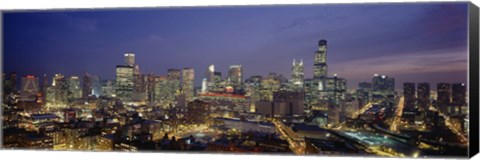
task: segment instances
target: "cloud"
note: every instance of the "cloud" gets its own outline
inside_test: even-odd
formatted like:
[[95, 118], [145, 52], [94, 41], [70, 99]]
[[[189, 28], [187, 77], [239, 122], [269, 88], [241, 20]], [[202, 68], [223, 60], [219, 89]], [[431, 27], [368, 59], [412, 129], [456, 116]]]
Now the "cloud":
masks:
[[63, 20], [67, 26], [76, 30], [85, 31], [99, 31], [98, 27], [98, 23], [97, 20], [93, 19], [82, 18], [74, 16], [67, 14], [59, 14], [59, 18]]
[[457, 48], [456, 50], [434, 50], [422, 52], [410, 53], [409, 54], [401, 53], [393, 55], [373, 57], [364, 59], [355, 59], [336, 63], [335, 66], [340, 66], [337, 68], [343, 68], [337, 71], [343, 71], [340, 74], [350, 77], [366, 77], [375, 73], [382, 74], [425, 74], [445, 72], [449, 72], [466, 71], [468, 66], [467, 65], [468, 59], [467, 61], [466, 51]]
[[333, 14], [329, 12], [321, 12], [317, 14], [312, 16], [307, 16], [294, 18], [290, 20], [284, 24], [279, 25], [276, 29], [278, 31], [282, 31], [296, 28], [300, 28], [306, 26], [310, 26], [314, 23], [324, 22], [323, 23], [323, 24], [336, 25], [341, 25], [345, 23], [349, 18], [349, 17], [339, 14]]

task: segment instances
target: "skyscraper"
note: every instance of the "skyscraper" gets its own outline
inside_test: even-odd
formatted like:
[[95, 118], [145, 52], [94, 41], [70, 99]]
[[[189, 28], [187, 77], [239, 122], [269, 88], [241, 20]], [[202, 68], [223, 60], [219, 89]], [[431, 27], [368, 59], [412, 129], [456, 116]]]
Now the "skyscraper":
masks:
[[404, 106], [402, 116], [409, 124], [414, 124], [415, 122], [415, 117], [417, 114], [416, 106], [415, 101], [416, 103], [415, 93], [416, 95], [415, 88], [415, 83], [407, 82], [406, 81], [403, 85], [404, 102]]
[[390, 100], [388, 101], [393, 101], [393, 97], [395, 96], [395, 79], [391, 77], [385, 76], [387, 75], [382, 75], [374, 74], [374, 76], [372, 80], [372, 101], [377, 102], [384, 100], [388, 98]]
[[135, 54], [131, 52], [128, 52], [124, 54], [125, 63], [127, 66], [131, 66], [133, 67], [135, 63]]
[[438, 83], [437, 86], [437, 94], [436, 107], [445, 114], [448, 113], [448, 106], [450, 105], [451, 99], [451, 88], [450, 84], [446, 83]]
[[230, 67], [229, 65], [228, 80], [229, 85], [235, 86], [239, 86], [243, 84], [243, 70], [242, 65], [231, 65]]
[[82, 90], [80, 86], [80, 81], [79, 77], [75, 76], [72, 76], [67, 79], [67, 99], [70, 100], [77, 99], [82, 97]]
[[52, 86], [56, 86], [57, 87], [61, 90], [66, 92], [67, 86], [66, 77], [65, 79], [64, 75], [60, 74], [54, 74], [52, 85]]
[[57, 106], [65, 106], [67, 102], [68, 88], [67, 81], [63, 75], [61, 74], [54, 74], [52, 81], [52, 85], [47, 88], [47, 90], [46, 101]]
[[403, 84], [404, 102], [404, 110], [412, 111], [415, 110], [415, 83], [407, 82]]
[[426, 82], [422, 83], [418, 83], [417, 88], [417, 102], [418, 108], [422, 110], [427, 111], [430, 106], [430, 84]]
[[205, 79], [202, 79], [202, 82], [201, 93], [203, 93], [207, 92], [208, 85], [207, 78], [203, 78]]
[[297, 87], [303, 87], [304, 79], [304, 69], [303, 60], [299, 60], [301, 61], [297, 63], [294, 58], [292, 65], [292, 71], [291, 80], [292, 84], [296, 86]]
[[187, 101], [191, 101], [193, 99], [194, 91], [194, 69], [192, 68], [184, 68], [182, 71], [182, 91], [185, 96]]
[[455, 83], [453, 84], [452, 85], [452, 106], [453, 108], [452, 108], [453, 114], [457, 114], [461, 113], [461, 108], [462, 106], [466, 106], [466, 85], [463, 83]]
[[41, 83], [43, 83], [42, 87], [42, 91], [45, 93], [48, 86], [49, 86], [48, 83], [48, 78], [46, 74], [44, 74], [43, 77], [43, 82]]
[[328, 76], [328, 72], [327, 57], [327, 41], [325, 40], [320, 40], [318, 43], [318, 49], [315, 53], [314, 60], [314, 71], [313, 76], [314, 74], [314, 79], [318, 80], [324, 78]]
[[366, 82], [361, 82], [358, 84], [358, 88], [356, 92], [357, 99], [359, 103], [358, 102], [359, 107], [362, 107], [370, 102], [371, 99], [372, 83]]
[[15, 72], [10, 72], [7, 78], [4, 73], [3, 79], [4, 77], [3, 82], [4, 86], [3, 91], [3, 95], [7, 95], [11, 93], [16, 92], [17, 88], [17, 76]]
[[115, 81], [113, 80], [102, 80], [102, 93], [101, 95], [106, 97], [110, 97], [109, 98], [114, 96], [115, 94]]
[[214, 85], [215, 81], [215, 76], [214, 74], [215, 70], [215, 66], [212, 64], [208, 66], [206, 73], [207, 82], [207, 86], [211, 86]]
[[101, 87], [102, 89], [101, 81], [100, 77], [96, 75], [93, 75], [91, 76], [92, 80], [91, 78], [92, 87], [91, 94], [98, 97], [99, 96], [101, 95]]
[[92, 80], [92, 76], [88, 73], [85, 72], [83, 78], [82, 96], [83, 98], [87, 98], [92, 92], [93, 88]]
[[220, 72], [214, 72], [214, 86], [218, 86], [217, 87], [221, 86], [222, 80], [223, 82], [222, 73]]
[[35, 101], [37, 93], [39, 93], [40, 89], [39, 84], [38, 77], [37, 77], [30, 75], [28, 75], [21, 78], [21, 85], [20, 100], [23, 101]]
[[[155, 76], [154, 79], [155, 83], [154, 90], [154, 102], [158, 104], [162, 102], [173, 101], [174, 97], [171, 92], [170, 89], [168, 81], [166, 76]], [[166, 103], [162, 104], [165, 105], [165, 104]]]
[[155, 97], [154, 99], [155, 95], [155, 76], [152, 74], [147, 74], [145, 77], [146, 86], [146, 90], [147, 98], [148, 102], [153, 103], [154, 103]]
[[116, 96], [125, 102], [131, 102], [132, 94], [133, 96], [134, 86], [134, 77], [133, 73], [134, 68], [131, 66], [119, 65], [116, 68], [116, 86], [115, 88]]
[[179, 93], [181, 88], [180, 87], [181, 71], [178, 69], [168, 69], [167, 76], [167, 78], [170, 82], [171, 83], [175, 94], [177, 94]]

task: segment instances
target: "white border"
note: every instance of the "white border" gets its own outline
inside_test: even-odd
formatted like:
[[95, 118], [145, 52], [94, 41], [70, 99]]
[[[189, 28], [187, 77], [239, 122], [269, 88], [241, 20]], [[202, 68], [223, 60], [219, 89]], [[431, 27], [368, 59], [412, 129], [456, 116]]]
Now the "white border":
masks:
[[34, 9], [34, 10], [57, 9], [69, 9], [82, 8], [86, 9], [91, 8], [126, 8], [149, 7], [182, 6], [200, 6], [243, 5], [289, 4], [314, 4], [337, 3], [366, 3], [405, 2], [440, 2], [463, 1], [467, 0], [435, 0], [431, 1], [423, 0], [240, 0], [242, 1], [234, 0], [203, 0], [199, 1], [191, 0], [167, 1], [137, 0], [132, 1], [130, 0], [63, 0], [6, 0], [4, 1], [0, 1], [0, 10], [29, 10]]

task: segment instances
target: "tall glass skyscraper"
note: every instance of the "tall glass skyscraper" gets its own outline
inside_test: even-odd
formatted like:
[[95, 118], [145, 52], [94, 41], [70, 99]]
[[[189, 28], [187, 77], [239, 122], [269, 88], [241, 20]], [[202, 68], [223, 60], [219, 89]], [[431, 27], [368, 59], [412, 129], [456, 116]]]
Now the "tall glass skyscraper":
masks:
[[116, 96], [125, 102], [131, 102], [132, 94], [133, 96], [134, 86], [134, 76], [133, 71], [134, 73], [134, 69], [132, 66], [118, 65], [116, 68], [116, 89], [115, 87]]
[[20, 100], [25, 101], [32, 101], [36, 100], [36, 94], [40, 92], [38, 77], [28, 75], [21, 78], [21, 85]]
[[190, 68], [184, 68], [182, 71], [182, 91], [185, 96], [187, 101], [191, 101], [193, 99], [194, 93], [194, 78], [195, 74], [194, 73], [194, 69], [189, 67]]
[[294, 58], [292, 65], [292, 71], [291, 80], [292, 84], [298, 87], [302, 87], [304, 82], [304, 69], [303, 60], [300, 60], [298, 63]]
[[229, 65], [228, 79], [228, 83], [233, 86], [239, 86], [243, 84], [242, 82], [243, 80], [243, 70], [242, 65], [231, 65], [230, 67]]
[[328, 76], [328, 72], [327, 57], [327, 41], [325, 40], [320, 40], [318, 43], [318, 49], [315, 53], [314, 60], [314, 79], [316, 79], [316, 80], [324, 78]]
[[130, 52], [131, 53], [126, 53], [124, 54], [125, 64], [129, 66], [134, 66], [135, 62], [135, 54]]

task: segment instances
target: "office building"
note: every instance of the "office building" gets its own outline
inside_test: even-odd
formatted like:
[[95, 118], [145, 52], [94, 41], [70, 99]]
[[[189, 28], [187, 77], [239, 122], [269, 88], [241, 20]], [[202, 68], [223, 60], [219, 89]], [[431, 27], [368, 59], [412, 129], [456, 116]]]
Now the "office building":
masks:
[[134, 89], [134, 79], [133, 70], [134, 70], [132, 66], [118, 65], [116, 68], [116, 78], [115, 82], [116, 82], [115, 88], [116, 96], [125, 102], [131, 102]]
[[415, 102], [416, 98], [415, 93], [416, 95], [415, 88], [415, 83], [407, 82], [403, 84], [404, 102], [404, 110], [408, 110], [412, 111], [415, 110], [416, 106]]
[[419, 110], [427, 111], [430, 106], [430, 84], [426, 82], [422, 82], [424, 83], [418, 83], [417, 86], [417, 105]]
[[304, 69], [303, 60], [300, 60], [300, 62], [296, 62], [294, 58], [292, 65], [292, 69], [291, 82], [294, 86], [296, 88], [303, 88], [304, 78]]
[[215, 70], [215, 66], [212, 64], [208, 66], [206, 73], [207, 82], [207, 86], [213, 86], [215, 82], [215, 76], [214, 74]]
[[231, 65], [230, 67], [229, 65], [228, 79], [227, 81], [229, 85], [234, 86], [236, 89], [239, 85], [240, 87], [243, 83], [243, 70], [242, 65]]
[[21, 83], [20, 100], [23, 101], [35, 101], [38, 93], [40, 92], [39, 82], [37, 77], [30, 75], [28, 75], [21, 78]]
[[175, 96], [179, 95], [181, 91], [181, 84], [180, 86], [181, 80], [181, 74], [182, 76], [181, 70], [177, 69], [168, 69], [167, 75], [167, 79], [169, 84], [170, 95], [171, 94]]
[[135, 63], [135, 54], [131, 52], [127, 53], [125, 53], [124, 56], [124, 60], [126, 65], [129, 66], [133, 67]]
[[437, 86], [437, 94], [436, 107], [445, 114], [449, 113], [448, 111], [451, 101], [451, 85], [447, 83], [438, 83]]
[[88, 96], [92, 94], [93, 87], [93, 83], [92, 76], [88, 73], [85, 72], [83, 78], [82, 96], [84, 98], [88, 98]]
[[115, 94], [115, 81], [113, 80], [102, 80], [102, 88], [101, 92], [102, 90], [101, 96], [104, 96], [109, 98], [117, 96]]
[[194, 70], [193, 68], [184, 68], [182, 71], [182, 91], [185, 96], [187, 101], [191, 101], [193, 99], [194, 93], [194, 79], [195, 75]]
[[8, 76], [7, 77], [4, 73], [3, 76], [3, 87], [4, 85], [3, 91], [3, 95], [8, 95], [12, 93], [15, 93], [17, 89], [17, 76], [15, 72], [12, 72], [8, 74]]
[[465, 83], [455, 83], [453, 84], [452, 85], [452, 104], [451, 113], [454, 114], [463, 114], [461, 111], [462, 106], [466, 106], [467, 105], [466, 100], [466, 87]]
[[70, 101], [76, 99], [78, 99], [82, 97], [82, 90], [80, 86], [80, 81], [79, 77], [75, 76], [72, 76], [67, 79], [67, 99]]
[[395, 80], [394, 78], [383, 75], [374, 74], [374, 76], [372, 80], [372, 102], [376, 103], [381, 102], [386, 100], [392, 103], [395, 96]]
[[294, 116], [298, 116], [303, 115], [304, 111], [304, 96], [303, 92], [280, 91], [276, 91], [278, 92], [274, 92], [272, 101], [263, 100], [261, 101], [257, 101], [255, 105], [256, 109], [256, 113], [263, 115], [267, 117], [271, 117]]
[[328, 76], [328, 72], [327, 57], [327, 41], [325, 40], [320, 40], [318, 43], [318, 49], [315, 53], [314, 58], [314, 71], [313, 76], [314, 74], [314, 79], [318, 80], [324, 78]]

